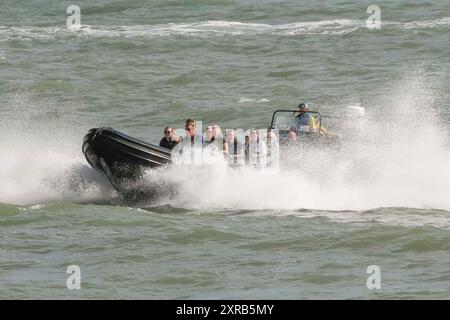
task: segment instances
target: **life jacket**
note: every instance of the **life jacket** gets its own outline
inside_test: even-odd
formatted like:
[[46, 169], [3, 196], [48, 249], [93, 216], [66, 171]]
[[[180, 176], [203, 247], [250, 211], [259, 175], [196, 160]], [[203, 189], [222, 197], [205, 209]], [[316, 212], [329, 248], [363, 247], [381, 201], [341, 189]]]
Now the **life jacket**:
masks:
[[311, 117], [312, 117], [310, 113], [301, 113], [297, 116], [296, 117], [296, 122], [297, 128], [301, 127], [302, 126], [308, 126], [310, 125]]
[[310, 113], [306, 112], [307, 113], [302, 113], [297, 116], [296, 117], [296, 123], [295, 123], [297, 131], [305, 131], [316, 130], [318, 125], [317, 124], [316, 120]]

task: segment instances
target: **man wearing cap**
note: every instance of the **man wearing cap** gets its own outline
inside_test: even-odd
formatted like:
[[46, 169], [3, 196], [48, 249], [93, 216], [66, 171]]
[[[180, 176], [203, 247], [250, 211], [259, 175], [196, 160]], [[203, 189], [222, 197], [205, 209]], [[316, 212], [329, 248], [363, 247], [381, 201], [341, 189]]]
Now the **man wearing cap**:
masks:
[[309, 111], [309, 107], [308, 107], [307, 103], [301, 102], [298, 107], [299, 111], [299, 113], [296, 117], [295, 125], [297, 130], [301, 132], [302, 131], [316, 131], [318, 126], [316, 120]]

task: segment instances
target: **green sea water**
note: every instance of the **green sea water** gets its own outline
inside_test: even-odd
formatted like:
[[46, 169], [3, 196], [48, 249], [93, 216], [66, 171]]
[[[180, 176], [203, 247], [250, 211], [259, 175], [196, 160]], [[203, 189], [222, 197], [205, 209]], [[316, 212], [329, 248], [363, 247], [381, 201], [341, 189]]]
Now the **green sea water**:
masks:
[[[0, 203], [0, 298], [7, 299], [134, 299], [450, 299], [450, 137], [450, 3], [446, 1], [377, 1], [381, 11], [381, 29], [367, 29], [369, 1], [328, 0], [319, 2], [234, 0], [150, 1], [3, 1], [0, 5]], [[160, 197], [136, 205], [124, 203], [102, 175], [89, 167], [80, 149], [83, 137], [91, 127], [109, 126], [143, 140], [157, 144], [166, 125], [181, 129], [189, 116], [208, 124], [217, 123], [223, 128], [268, 128], [274, 109], [295, 108], [301, 99], [323, 114], [326, 128], [342, 135], [342, 149], [292, 157], [298, 166], [271, 174], [248, 169], [236, 172], [214, 167], [150, 171], [143, 183], [162, 192]], [[81, 272], [81, 290], [69, 290], [66, 285], [69, 265], [79, 265]], [[67, 6], [74, 4], [81, 8], [81, 28], [67, 29]], [[367, 288], [368, 266], [380, 266], [381, 289]], [[364, 119], [344, 118], [350, 104], [365, 108]], [[177, 186], [176, 196], [164, 195], [168, 183]]]

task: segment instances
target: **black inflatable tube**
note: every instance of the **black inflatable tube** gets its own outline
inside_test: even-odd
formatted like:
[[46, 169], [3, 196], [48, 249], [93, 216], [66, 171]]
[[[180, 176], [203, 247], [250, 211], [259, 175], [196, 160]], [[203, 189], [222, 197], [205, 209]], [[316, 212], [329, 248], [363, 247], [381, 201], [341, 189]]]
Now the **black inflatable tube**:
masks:
[[171, 150], [166, 149], [131, 137], [108, 127], [90, 129], [83, 139], [82, 151], [89, 164], [94, 168], [103, 171], [114, 185], [117, 186], [117, 180], [122, 179], [131, 179], [136, 178], [143, 169], [159, 167], [171, 162]]

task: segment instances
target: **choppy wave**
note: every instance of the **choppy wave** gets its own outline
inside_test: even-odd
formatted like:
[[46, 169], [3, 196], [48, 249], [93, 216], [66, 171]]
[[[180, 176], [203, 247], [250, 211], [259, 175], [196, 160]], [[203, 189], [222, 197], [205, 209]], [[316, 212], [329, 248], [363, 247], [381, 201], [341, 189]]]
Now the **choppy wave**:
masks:
[[441, 19], [432, 20], [418, 21], [403, 23], [402, 26], [403, 29], [417, 29], [438, 28], [436, 27], [448, 28], [450, 25], [450, 17], [439, 18]]
[[[42, 40], [75, 35], [79, 37], [123, 37], [127, 38], [134, 37], [151, 37], [187, 36], [200, 37], [229, 36], [254, 35], [272, 35], [285, 36], [308, 35], [344, 35], [366, 27], [365, 20], [336, 19], [330, 20], [298, 22], [283, 24], [250, 23], [235, 21], [205, 21], [194, 23], [172, 23], [161, 25], [106, 26], [82, 25], [79, 29], [71, 30], [64, 27], [36, 27], [32, 26], [18, 27], [10, 27], [0, 26], [0, 34], [4, 38], [35, 39]], [[450, 25], [450, 17], [444, 17], [439, 19], [407, 22], [400, 22], [382, 21], [382, 29], [413, 30], [436, 28], [448, 29]]]

